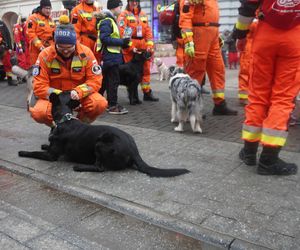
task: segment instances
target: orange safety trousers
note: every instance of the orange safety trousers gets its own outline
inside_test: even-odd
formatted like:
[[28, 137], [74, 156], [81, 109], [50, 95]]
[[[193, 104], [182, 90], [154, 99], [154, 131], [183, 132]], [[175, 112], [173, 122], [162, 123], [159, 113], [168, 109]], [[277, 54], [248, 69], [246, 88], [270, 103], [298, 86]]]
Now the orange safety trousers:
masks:
[[179, 67], [183, 67], [184, 65], [184, 42], [182, 38], [177, 38], [176, 40], [177, 44], [176, 53], [176, 65]]
[[238, 83], [239, 87], [238, 92], [238, 98], [241, 100], [247, 100], [248, 98], [248, 91], [249, 73], [250, 60], [251, 55], [249, 51], [247, 51], [247, 47], [244, 52], [243, 50], [240, 54], [240, 68], [238, 78]]
[[246, 107], [246, 118], [243, 127], [242, 138], [247, 141], [259, 141], [264, 145], [275, 146], [284, 146], [288, 135], [287, 128], [290, 115], [294, 107], [294, 100], [300, 89], [300, 25], [288, 30], [277, 29], [262, 21], [258, 23], [252, 46], [252, 59], [250, 65], [249, 98], [249, 103]]
[[[77, 118], [84, 122], [90, 123], [94, 121], [100, 114], [104, 112], [107, 106], [107, 102], [105, 98], [98, 93], [94, 93], [80, 100], [81, 106], [78, 112]], [[44, 124], [51, 126], [53, 123], [51, 112], [52, 106], [51, 101], [43, 99], [38, 99], [34, 106], [29, 108], [32, 117], [36, 122]]]
[[195, 49], [195, 57], [192, 58], [185, 55], [184, 62], [185, 60], [185, 69], [188, 74], [193, 78], [197, 80], [201, 83], [206, 72], [209, 78], [213, 95], [213, 99], [216, 105], [224, 100], [225, 74], [225, 68], [221, 53], [221, 50], [219, 44], [219, 31], [217, 27], [193, 27], [193, 37]]
[[[138, 40], [140, 39], [132, 39], [132, 45], [130, 48], [123, 50], [123, 54], [124, 62], [126, 63], [132, 60], [134, 55], [132, 48], [136, 48], [138, 49], [145, 50], [147, 47], [146, 42], [144, 39]], [[146, 60], [144, 63], [143, 68], [143, 76], [141, 80], [142, 84], [141, 83], [141, 88], [144, 94], [150, 91], [151, 90], [150, 83], [150, 74], [151, 62], [150, 60]]]

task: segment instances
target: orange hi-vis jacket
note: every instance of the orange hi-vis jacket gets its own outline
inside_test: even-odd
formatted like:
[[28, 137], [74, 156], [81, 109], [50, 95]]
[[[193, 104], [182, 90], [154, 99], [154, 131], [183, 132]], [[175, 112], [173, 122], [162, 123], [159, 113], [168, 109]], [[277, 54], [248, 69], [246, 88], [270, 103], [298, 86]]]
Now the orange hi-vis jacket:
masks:
[[[186, 0], [180, 0], [181, 11], [182, 9], [183, 11], [179, 14], [184, 17], [179, 19], [181, 19], [180, 24], [181, 29], [185, 31], [192, 31], [193, 28], [196, 24], [203, 23], [205, 24], [202, 26], [209, 26], [209, 24], [216, 23], [216, 25], [219, 21], [219, 9], [217, 0], [206, 0], [204, 1], [205, 5], [201, 4], [189, 4], [187, 5]], [[184, 10], [185, 6], [189, 6], [188, 7], [189, 11], [185, 13]]]
[[102, 75], [94, 73], [93, 67], [98, 65], [96, 60], [91, 50], [85, 46], [77, 42], [75, 55], [73, 57], [72, 61], [66, 62], [56, 53], [55, 44], [41, 52], [35, 66], [39, 68], [39, 74], [34, 79], [34, 93], [36, 97], [43, 99], [47, 99], [50, 94], [56, 89], [64, 91], [75, 89], [78, 93], [80, 98], [85, 97], [92, 93], [96, 92], [100, 89], [102, 82]]
[[77, 39], [83, 44], [88, 47], [93, 51], [95, 50], [95, 45], [97, 38], [96, 21], [96, 17], [94, 16], [94, 12], [99, 12], [99, 8], [94, 7], [96, 6], [86, 4], [84, 1], [73, 8], [71, 16], [72, 20], [72, 24], [73, 24], [77, 35]]
[[[127, 37], [127, 31], [131, 29], [131, 39], [132, 45], [128, 48], [123, 50], [124, 61], [129, 62], [133, 57], [133, 48], [142, 49], [142, 50], [149, 49], [153, 49], [154, 46], [152, 30], [148, 22], [148, 18], [145, 12], [141, 11], [138, 13], [134, 13], [125, 9], [118, 17], [118, 24], [121, 38]], [[150, 71], [151, 65], [149, 60], [144, 62], [143, 73], [142, 85], [141, 86], [144, 93], [150, 92]]]
[[65, 91], [76, 90], [79, 96], [81, 107], [79, 108], [77, 116], [81, 121], [89, 123], [95, 120], [100, 114], [104, 112], [107, 105], [106, 99], [98, 93], [102, 83], [102, 78], [101, 69], [97, 62], [97, 61], [91, 50], [78, 42], [76, 45], [76, 50], [72, 59], [65, 61], [56, 52], [55, 45], [45, 49], [40, 54], [33, 71], [33, 75], [35, 75], [33, 86], [34, 94], [37, 99], [35, 103], [31, 101], [29, 110], [33, 119], [38, 122], [51, 126], [53, 125], [53, 121], [51, 113], [52, 106], [48, 98], [51, 93], [58, 93], [61, 91]]
[[141, 11], [139, 12], [141, 13], [134, 13], [130, 11], [126, 10], [119, 15], [118, 19], [118, 23], [120, 31], [120, 36], [124, 38], [125, 29], [131, 28], [131, 35], [132, 41], [133, 43], [131, 47], [134, 47], [138, 49], [146, 49], [147, 47], [152, 48], [153, 48], [154, 43], [153, 42], [153, 37], [152, 30], [148, 22], [148, 18], [145, 12]]
[[54, 43], [53, 39], [53, 35], [55, 30], [55, 24], [52, 20], [51, 17], [47, 17], [39, 13], [35, 13], [35, 14], [30, 15], [27, 21], [27, 34], [29, 42], [29, 47], [31, 59], [32, 64], [34, 64], [37, 58], [40, 51], [43, 47], [45, 48], [49, 46]]

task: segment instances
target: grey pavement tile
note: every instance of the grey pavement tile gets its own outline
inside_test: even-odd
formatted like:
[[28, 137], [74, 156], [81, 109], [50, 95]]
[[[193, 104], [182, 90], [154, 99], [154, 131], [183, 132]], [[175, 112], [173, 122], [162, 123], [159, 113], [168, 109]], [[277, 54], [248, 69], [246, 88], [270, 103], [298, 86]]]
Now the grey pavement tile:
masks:
[[0, 232], [0, 246], [2, 250], [28, 250], [30, 249], [19, 242], [8, 236]]
[[[0, 211], [0, 220], [1, 220], [7, 217], [8, 216], [10, 215], [6, 212], [2, 210], [1, 210]], [[1, 209], [1, 207], [0, 208]]]
[[294, 237], [297, 232], [296, 230], [299, 230], [300, 226], [300, 208], [297, 210], [281, 209], [274, 215], [272, 220], [267, 224], [267, 229], [270, 231], [276, 232], [284, 235]]
[[215, 215], [213, 215], [209, 217], [200, 225], [202, 226], [209, 229], [228, 235], [232, 235], [237, 238], [238, 238], [255, 243], [260, 237], [260, 236], [262, 229], [258, 227], [252, 227], [249, 225], [240, 221], [231, 218]]
[[[260, 245], [265, 246], [271, 249], [282, 250], [282, 249], [287, 250], [293, 250], [300, 249], [297, 247], [299, 246], [295, 238], [285, 235], [270, 231], [264, 230], [261, 233], [261, 237], [258, 239], [256, 243]], [[296, 248], [293, 247], [297, 246]]]
[[60, 238], [50, 233], [47, 233], [26, 242], [26, 245], [33, 249], [39, 250], [40, 249], [46, 250], [47, 249], [51, 250], [55, 249], [66, 250], [78, 250], [83, 249], [71, 243], [66, 240]]
[[26, 221], [13, 215], [12, 215], [0, 221], [2, 225], [0, 230], [7, 235], [20, 242], [23, 243], [30, 239], [31, 239], [45, 232], [45, 231], [37, 226]]
[[184, 207], [181, 210], [181, 212], [177, 214], [177, 217], [186, 221], [196, 224], [201, 224], [202, 222], [213, 214], [213, 211], [206, 209], [205, 209], [200, 205], [189, 205]]

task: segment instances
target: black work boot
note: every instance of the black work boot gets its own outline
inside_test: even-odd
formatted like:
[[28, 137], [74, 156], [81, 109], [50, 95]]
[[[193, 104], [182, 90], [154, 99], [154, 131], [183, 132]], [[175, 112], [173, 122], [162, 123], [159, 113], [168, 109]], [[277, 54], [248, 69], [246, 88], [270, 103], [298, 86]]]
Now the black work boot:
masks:
[[231, 110], [233, 109], [228, 108], [226, 103], [225, 100], [218, 104], [215, 104], [214, 108], [213, 109], [213, 115], [237, 115], [238, 112], [235, 110]]
[[281, 147], [270, 147], [264, 146], [261, 154], [260, 157], [257, 170], [257, 173], [261, 175], [292, 175], [297, 173], [297, 169], [298, 169], [297, 165], [293, 163], [287, 163], [279, 158], [279, 153], [281, 149]]
[[154, 97], [151, 89], [149, 92], [145, 93], [144, 94], [143, 100], [146, 101], [150, 101], [155, 102], [159, 101], [159, 98]]
[[251, 142], [245, 141], [244, 146], [239, 153], [239, 158], [247, 165], [252, 166], [256, 165], [257, 157], [257, 151], [259, 144], [259, 142]]
[[7, 82], [9, 86], [17, 86], [18, 85], [17, 81], [13, 80], [12, 77], [7, 77]]

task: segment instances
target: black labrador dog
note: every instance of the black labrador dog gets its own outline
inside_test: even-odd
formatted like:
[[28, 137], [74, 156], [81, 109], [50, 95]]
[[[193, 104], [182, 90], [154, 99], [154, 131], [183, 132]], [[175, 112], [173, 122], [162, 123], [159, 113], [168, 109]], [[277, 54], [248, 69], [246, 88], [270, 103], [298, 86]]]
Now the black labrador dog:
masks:
[[152, 167], [143, 161], [140, 155], [133, 137], [127, 133], [117, 128], [111, 126], [99, 125], [96, 126], [83, 123], [71, 114], [73, 110], [79, 105], [79, 101], [72, 100], [70, 97], [70, 92], [64, 92], [58, 95], [51, 93], [50, 100], [52, 104], [52, 116], [57, 125], [49, 138], [50, 145], [42, 145], [43, 151], [19, 151], [19, 156], [39, 159], [49, 161], [57, 161], [60, 156], [64, 156], [66, 160], [81, 164], [73, 167], [74, 171], [79, 171], [102, 172], [108, 170], [119, 170], [131, 168], [146, 174], [152, 177], [171, 177], [180, 175], [190, 172], [185, 169], [161, 169]]
[[139, 98], [138, 93], [138, 86], [142, 79], [143, 73], [143, 67], [144, 63], [146, 60], [150, 60], [151, 56], [151, 53], [144, 50], [135, 50], [134, 53], [133, 59], [129, 62], [119, 65], [119, 70], [120, 78], [121, 80], [120, 85], [125, 85], [127, 88], [128, 93], [129, 101], [131, 105], [140, 104], [142, 103]]

